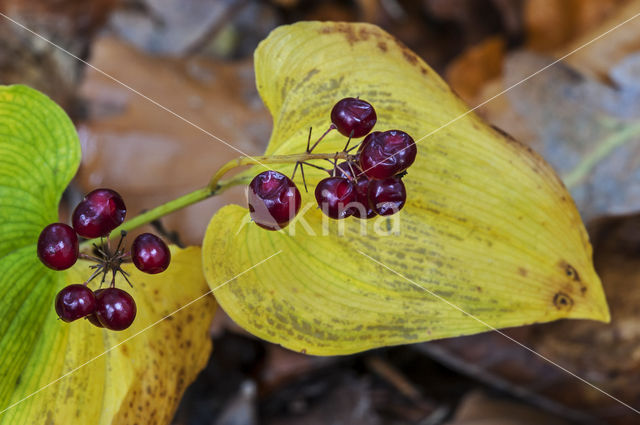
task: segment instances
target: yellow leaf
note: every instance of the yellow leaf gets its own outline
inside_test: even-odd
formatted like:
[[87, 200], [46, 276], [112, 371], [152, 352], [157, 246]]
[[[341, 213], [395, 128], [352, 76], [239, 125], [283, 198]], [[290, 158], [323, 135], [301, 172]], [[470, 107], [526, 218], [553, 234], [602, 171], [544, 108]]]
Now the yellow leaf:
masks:
[[[196, 247], [181, 249], [172, 246], [172, 263], [165, 273], [154, 275], [143, 274], [130, 264], [125, 267], [135, 288], [126, 289], [128, 284], [120, 277], [116, 281], [118, 287], [124, 288], [136, 299], [137, 315], [133, 325], [125, 331], [117, 332], [96, 328], [84, 319], [69, 324], [58, 320], [51, 299], [45, 324], [21, 375], [17, 380], [6, 411], [0, 415], [0, 424], [118, 424], [168, 424], [186, 387], [206, 364], [211, 348], [208, 330], [216, 305], [212, 296], [206, 296], [164, 320], [160, 320], [208, 291], [201, 270], [201, 250]], [[81, 283], [89, 277], [88, 262], [80, 261], [56, 284]]]
[[[312, 194], [303, 194], [303, 209], [297, 220], [282, 232], [268, 232], [246, 221], [247, 209], [235, 205], [221, 209], [210, 222], [203, 245], [205, 274], [212, 288], [278, 251], [282, 252], [215, 292], [218, 302], [238, 324], [258, 336], [296, 350], [325, 355], [350, 353], [381, 346], [408, 343], [487, 331], [487, 325], [498, 328], [569, 318], [586, 318], [609, 321], [609, 312], [601, 285], [592, 265], [592, 253], [586, 232], [570, 196], [551, 168], [533, 151], [488, 126], [468, 110], [431, 68], [398, 41], [374, 25], [307, 22], [278, 28], [259, 46], [255, 56], [258, 89], [274, 118], [274, 128], [267, 154], [303, 153], [309, 126], [313, 126], [315, 138], [328, 127], [330, 110], [338, 99], [356, 95], [374, 104], [379, 118], [374, 130], [404, 129], [418, 141], [418, 158], [404, 179], [409, 197], [404, 210], [388, 219], [376, 218], [363, 223], [353, 218], [325, 223]], [[346, 140], [334, 131], [316, 150], [331, 153], [341, 149]], [[308, 169], [307, 178], [312, 184], [322, 178], [322, 172]], [[290, 174], [292, 166], [276, 166], [278, 170]]]

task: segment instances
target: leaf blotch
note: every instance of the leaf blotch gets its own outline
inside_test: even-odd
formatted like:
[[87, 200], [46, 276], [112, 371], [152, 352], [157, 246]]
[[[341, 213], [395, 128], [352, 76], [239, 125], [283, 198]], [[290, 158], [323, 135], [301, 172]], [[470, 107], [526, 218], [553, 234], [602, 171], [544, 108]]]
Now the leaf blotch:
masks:
[[331, 34], [336, 33], [343, 34], [350, 45], [352, 45], [357, 42], [369, 40], [370, 37], [380, 38], [386, 35], [380, 31], [376, 26], [363, 26], [356, 32], [354, 26], [347, 23], [333, 23], [331, 24], [327, 24], [320, 28], [319, 32], [323, 34]]
[[415, 65], [418, 63], [418, 57], [414, 53], [407, 49], [408, 50], [403, 50], [403, 55], [404, 57], [410, 64]]
[[566, 275], [574, 281], [579, 282], [581, 281], [580, 277], [578, 273], [574, 267], [569, 264], [565, 264], [565, 271]]
[[573, 299], [567, 294], [563, 292], [559, 292], [554, 295], [553, 302], [554, 306], [559, 310], [564, 311], [570, 311], [573, 306]]

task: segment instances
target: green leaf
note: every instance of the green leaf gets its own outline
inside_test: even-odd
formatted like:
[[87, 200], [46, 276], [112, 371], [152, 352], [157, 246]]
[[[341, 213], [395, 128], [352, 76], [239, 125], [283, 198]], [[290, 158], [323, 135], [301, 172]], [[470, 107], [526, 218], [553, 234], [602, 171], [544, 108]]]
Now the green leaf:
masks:
[[[42, 343], [54, 353], [65, 343], [65, 332], [61, 335], [56, 332], [43, 332], [52, 319], [49, 313], [54, 297], [64, 280], [64, 274], [45, 269], [36, 256], [36, 245], [39, 233], [47, 224], [57, 221], [58, 204], [63, 191], [75, 173], [80, 161], [80, 145], [73, 125], [63, 111], [47, 97], [30, 88], [22, 86], [0, 87], [0, 309], [2, 316], [0, 323], [0, 404], [3, 409], [24, 394], [19, 389], [32, 380], [37, 379], [51, 368], [59, 369], [58, 365], [43, 362], [38, 366], [33, 365], [33, 359], [46, 359], [47, 352], [33, 351]], [[16, 423], [8, 420], [10, 415], [5, 414], [0, 417], [0, 423]]]
[[[303, 209], [297, 220], [281, 232], [268, 232], [247, 221], [247, 209], [237, 206], [224, 207], [211, 219], [203, 244], [205, 274], [211, 287], [281, 250], [280, 254], [216, 291], [216, 299], [233, 320], [253, 334], [296, 350], [322, 355], [351, 353], [381, 346], [422, 341], [487, 331], [486, 324], [498, 328], [569, 318], [586, 318], [609, 321], [609, 312], [599, 278], [593, 269], [589, 239], [572, 200], [553, 170], [536, 153], [482, 122], [458, 99], [430, 67], [385, 31], [368, 24], [306, 22], [278, 28], [255, 51], [257, 86], [274, 119], [274, 130], [266, 153], [289, 154], [304, 152], [309, 126], [313, 126], [315, 139], [328, 127], [331, 107], [342, 97], [358, 96], [373, 103], [379, 119], [374, 130], [403, 129], [419, 140], [417, 160], [404, 179], [409, 197], [405, 208], [391, 219], [377, 218], [364, 223], [354, 219], [326, 223], [311, 194], [303, 194]], [[346, 140], [334, 131], [319, 147], [320, 153], [341, 150]], [[312, 186], [324, 175], [320, 171], [307, 169], [307, 177]], [[427, 291], [435, 294], [483, 321], [468, 316]], [[293, 166], [274, 166], [278, 170], [290, 174]]]
[[[171, 419], [183, 391], [206, 363], [212, 346], [207, 331], [215, 309], [213, 297], [207, 296], [165, 320], [157, 322], [208, 291], [201, 270], [201, 251], [195, 247], [182, 250], [172, 247], [172, 262], [166, 273], [150, 276], [128, 267], [134, 287], [128, 290], [137, 302], [138, 314], [132, 327], [120, 333], [96, 328], [84, 319], [68, 324], [58, 320], [54, 308], [55, 295], [64, 285], [86, 281], [91, 271], [85, 261], [80, 261], [69, 271], [55, 272], [44, 267], [36, 256], [36, 244], [39, 233], [47, 224], [57, 221], [58, 204], [62, 193], [77, 170], [80, 159], [80, 145], [73, 125], [64, 112], [47, 97], [26, 86], [0, 87], [0, 312], [0, 425], [63, 424], [167, 424]], [[120, 277], [115, 283], [120, 287], [127, 287]]]

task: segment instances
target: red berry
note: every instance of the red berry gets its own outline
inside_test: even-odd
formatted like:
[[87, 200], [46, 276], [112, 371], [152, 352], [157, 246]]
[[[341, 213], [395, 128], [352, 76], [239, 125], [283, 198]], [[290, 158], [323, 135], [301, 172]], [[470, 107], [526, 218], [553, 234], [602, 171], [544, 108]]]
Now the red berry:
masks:
[[[338, 177], [342, 177], [348, 179], [354, 179], [354, 177], [351, 169], [348, 162], [346, 161], [345, 161], [338, 164], [337, 163], [336, 169], [337, 175]], [[353, 164], [350, 166], [353, 167], [353, 171], [357, 173], [357, 172]]]
[[399, 130], [391, 130], [377, 134], [373, 137], [369, 137], [363, 142], [359, 156], [359, 160], [360, 166], [366, 175], [375, 179], [385, 179], [398, 174], [407, 169], [415, 160], [417, 153], [417, 148], [415, 143], [411, 137], [406, 133]]
[[374, 131], [367, 135], [358, 147], [357, 152], [358, 157], [366, 144], [373, 138], [378, 137], [378, 136], [383, 133], [379, 131]]
[[355, 180], [361, 177], [366, 177], [362, 172], [357, 162], [344, 161], [336, 165], [337, 176], [345, 178], [349, 180]]
[[336, 103], [331, 112], [331, 120], [341, 134], [348, 137], [358, 138], [364, 136], [371, 131], [375, 124], [377, 119], [376, 113], [372, 105], [364, 100], [353, 98], [345, 98]]
[[94, 313], [87, 316], [86, 317], [87, 320], [92, 324], [97, 327], [102, 328], [104, 327], [100, 322], [97, 317], [95, 313]]
[[166, 270], [170, 263], [171, 255], [169, 248], [160, 238], [150, 233], [144, 233], [136, 237], [132, 245], [131, 253], [132, 261], [139, 270], [149, 274], [156, 274]]
[[369, 219], [375, 217], [377, 214], [373, 208], [370, 200], [368, 194], [370, 184], [370, 180], [364, 176], [355, 183], [356, 193], [355, 205], [352, 209], [352, 216], [363, 219]]
[[375, 211], [380, 215], [384, 216], [394, 214], [402, 209], [406, 201], [406, 190], [404, 184], [400, 178], [393, 177], [382, 180], [371, 180], [369, 186], [369, 199]]
[[355, 202], [356, 191], [353, 183], [345, 178], [341, 177], [329, 177], [320, 181], [316, 187], [315, 192], [315, 197], [319, 206], [322, 210], [324, 214], [333, 219], [343, 219], [353, 214], [351, 203]]
[[287, 226], [291, 220], [295, 217], [299, 210], [301, 205], [301, 198], [300, 193], [292, 180], [281, 173], [271, 170], [260, 173], [249, 183], [248, 198], [248, 204], [251, 217], [257, 225], [268, 230], [279, 230]]
[[62, 289], [57, 295], [55, 301], [55, 308], [56, 312], [61, 319], [66, 322], [71, 322], [83, 317], [93, 314], [96, 308], [96, 299], [93, 292], [88, 288], [81, 284], [73, 284]]
[[122, 197], [116, 192], [110, 189], [96, 189], [88, 194], [76, 207], [73, 213], [72, 221], [75, 231], [81, 236], [88, 238], [92, 238], [106, 236], [123, 222], [126, 214], [126, 208]]
[[362, 172], [357, 164], [344, 161], [344, 162], [338, 164], [337, 169], [338, 175], [352, 181], [355, 187], [356, 193], [354, 202], [352, 204], [351, 212], [354, 217], [366, 219], [375, 217], [377, 214], [371, 206], [368, 196], [369, 178]]
[[96, 309], [95, 314], [101, 324], [108, 329], [117, 331], [127, 329], [133, 322], [137, 313], [136, 305], [130, 294], [118, 288], [108, 288], [101, 291], [96, 297]]
[[[104, 327], [100, 322], [97, 317], [94, 310], [94, 312], [93, 313], [88, 315], [85, 317], [90, 323], [99, 328], [104, 328]], [[93, 292], [97, 300], [98, 295], [105, 289], [99, 289]]]
[[57, 270], [64, 270], [69, 268], [74, 265], [78, 258], [79, 250], [77, 235], [71, 227], [62, 223], [55, 223], [49, 225], [43, 229], [39, 236], [37, 247], [37, 254], [43, 264], [52, 269]]

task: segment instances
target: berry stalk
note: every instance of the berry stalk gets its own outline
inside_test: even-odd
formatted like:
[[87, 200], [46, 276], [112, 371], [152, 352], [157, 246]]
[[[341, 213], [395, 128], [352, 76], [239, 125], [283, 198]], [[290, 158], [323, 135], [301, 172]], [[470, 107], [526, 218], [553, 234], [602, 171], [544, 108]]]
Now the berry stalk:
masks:
[[241, 166], [261, 164], [275, 164], [304, 162], [312, 160], [322, 160], [327, 159], [332, 160], [339, 159], [343, 160], [356, 158], [346, 152], [335, 152], [333, 153], [307, 153], [284, 155], [261, 156], [251, 157], [240, 157], [228, 162], [221, 167], [212, 178], [208, 187], [215, 190], [222, 176], [234, 168]]

